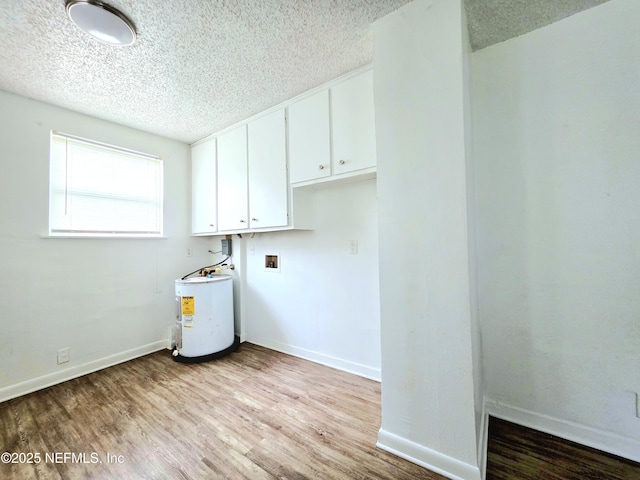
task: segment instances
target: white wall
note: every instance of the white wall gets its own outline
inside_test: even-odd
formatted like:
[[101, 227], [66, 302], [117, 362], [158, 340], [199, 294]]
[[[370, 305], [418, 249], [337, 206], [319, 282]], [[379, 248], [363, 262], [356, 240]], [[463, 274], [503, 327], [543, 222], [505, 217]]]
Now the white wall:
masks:
[[487, 397], [500, 403], [497, 413], [640, 461], [640, 419], [635, 416], [635, 397], [630, 391], [640, 392], [640, 63], [638, 59], [640, 4], [637, 0], [613, 0], [542, 29], [474, 53], [473, 58], [473, 100], [479, 235], [480, 310]]
[[[248, 341], [296, 355], [375, 379], [380, 379], [380, 347], [376, 180], [368, 180], [353, 183], [336, 185], [324, 184], [312, 193], [314, 230], [256, 234], [252, 239], [245, 235], [241, 244], [245, 251], [245, 280], [243, 293], [246, 331]], [[278, 254], [281, 263], [279, 272], [265, 271], [264, 256], [268, 254]], [[358, 242], [357, 254], [350, 254], [350, 239]]]
[[472, 346], [472, 327], [467, 221], [467, 183], [465, 140], [464, 69], [463, 60], [465, 50], [461, 2], [446, 0], [417, 0], [374, 23], [374, 89], [377, 133], [378, 173], [382, 360], [382, 423], [378, 445], [453, 478], [481, 478], [477, 459]]
[[[165, 347], [168, 328], [174, 321], [174, 279], [210, 260], [211, 256], [206, 253], [207, 240], [190, 238], [190, 178], [189, 151], [187, 145], [0, 91], [0, 313], [0, 401], [97, 368]], [[165, 207], [164, 224], [166, 239], [43, 239], [48, 229], [49, 134], [51, 129], [162, 156], [164, 160], [165, 176]], [[70, 347], [71, 362], [57, 366], [57, 349]], [[191, 245], [194, 252], [191, 258], [186, 257], [186, 245]]]

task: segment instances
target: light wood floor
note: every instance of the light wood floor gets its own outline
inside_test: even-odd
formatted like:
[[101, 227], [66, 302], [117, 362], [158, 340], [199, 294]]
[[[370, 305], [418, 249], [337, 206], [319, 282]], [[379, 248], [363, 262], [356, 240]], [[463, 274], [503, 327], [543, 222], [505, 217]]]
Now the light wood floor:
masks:
[[[174, 363], [168, 352], [159, 352], [0, 404], [0, 452], [41, 453], [40, 464], [0, 465], [0, 479], [251, 479], [438, 479], [442, 477], [375, 447], [380, 416], [380, 384], [375, 382], [253, 345], [244, 343], [238, 352], [212, 362], [190, 365]], [[75, 457], [50, 457], [74, 452]]]
[[[277, 479], [440, 479], [444, 478], [375, 447], [380, 415], [380, 384], [317, 364], [245, 343], [237, 353], [209, 363], [190, 365], [175, 363], [166, 350], [0, 404], [0, 452], [41, 454], [40, 464], [0, 464], [0, 479]], [[640, 479], [640, 465], [493, 418], [490, 418], [487, 480], [531, 480]]]

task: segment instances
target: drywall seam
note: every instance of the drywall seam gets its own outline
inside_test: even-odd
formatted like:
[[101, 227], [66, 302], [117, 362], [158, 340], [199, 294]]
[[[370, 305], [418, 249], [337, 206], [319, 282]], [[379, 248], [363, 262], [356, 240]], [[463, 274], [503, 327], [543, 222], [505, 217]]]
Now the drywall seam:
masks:
[[485, 399], [485, 410], [488, 415], [549, 434], [634, 461], [640, 463], [640, 441], [628, 438], [609, 432], [531, 411], [489, 399]]
[[158, 351], [166, 349], [168, 339], [163, 339], [158, 341], [142, 346], [69, 368], [12, 385], [0, 389], [0, 403], [42, 389], [112, 366]]
[[382, 429], [379, 429], [377, 447], [389, 452], [423, 467], [453, 480], [475, 480], [480, 479], [480, 471], [478, 467], [462, 462], [454, 458]]
[[381, 376], [380, 370], [369, 366], [334, 357], [318, 352], [275, 341], [261, 337], [249, 335], [248, 342], [297, 357], [360, 376], [369, 379], [380, 382]]

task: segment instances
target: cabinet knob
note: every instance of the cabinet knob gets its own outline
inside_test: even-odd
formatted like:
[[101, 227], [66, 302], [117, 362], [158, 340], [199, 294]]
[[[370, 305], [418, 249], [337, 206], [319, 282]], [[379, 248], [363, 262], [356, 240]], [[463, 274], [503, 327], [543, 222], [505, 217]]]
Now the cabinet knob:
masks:
[[238, 220], [241, 222], [239, 223], [245, 223], [245, 220], [243, 219]]
[[259, 220], [256, 218], [250, 218], [252, 219], [250, 220], [255, 222]]
[[322, 170], [326, 167], [325, 166], [321, 164], [320, 166], [319, 164], [319, 169]]
[[340, 160], [339, 163], [340, 165], [344, 165], [346, 162], [345, 160]]

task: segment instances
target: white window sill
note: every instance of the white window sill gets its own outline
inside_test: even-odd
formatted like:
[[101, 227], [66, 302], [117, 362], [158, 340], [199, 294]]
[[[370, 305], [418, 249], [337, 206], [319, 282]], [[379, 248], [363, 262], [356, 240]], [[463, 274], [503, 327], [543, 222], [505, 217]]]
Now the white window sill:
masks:
[[39, 236], [44, 239], [135, 239], [158, 240], [165, 240], [169, 238], [162, 235], [144, 235], [122, 234], [114, 234], [110, 235], [106, 234], [43, 234]]

